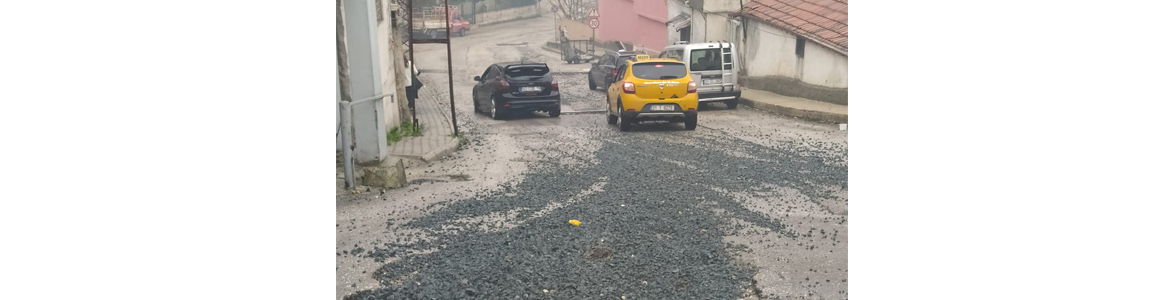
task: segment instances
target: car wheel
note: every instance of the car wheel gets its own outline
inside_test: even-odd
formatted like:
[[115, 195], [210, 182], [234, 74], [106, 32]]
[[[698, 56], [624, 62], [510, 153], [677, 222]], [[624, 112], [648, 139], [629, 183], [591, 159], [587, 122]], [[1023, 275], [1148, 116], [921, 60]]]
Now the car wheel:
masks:
[[619, 128], [619, 130], [624, 132], [629, 130], [631, 126], [631, 121], [624, 117], [623, 116], [623, 111], [624, 109], [620, 100], [618, 102], [617, 121]]
[[594, 82], [591, 76], [590, 75], [588, 81], [589, 89], [591, 90], [595, 90], [597, 87]]
[[501, 120], [502, 118], [503, 113], [503, 109], [498, 107], [495, 97], [492, 97], [489, 109], [490, 109], [490, 115], [493, 119], [497, 120]]
[[737, 108], [739, 102], [739, 98], [735, 98], [735, 99], [725, 102], [728, 109], [736, 109], [736, 106]]
[[460, 37], [462, 37], [466, 35], [467, 30], [465, 27], [464, 29], [460, 29], [458, 32]]
[[697, 126], [697, 114], [695, 115], [687, 116], [684, 121], [686, 130], [695, 130]]
[[477, 100], [474, 99], [474, 97], [472, 98], [473, 102], [474, 112], [475, 114], [479, 114], [482, 113], [481, 108]]
[[555, 118], [559, 117], [561, 113], [561, 110], [559, 109], [549, 110], [549, 116]]

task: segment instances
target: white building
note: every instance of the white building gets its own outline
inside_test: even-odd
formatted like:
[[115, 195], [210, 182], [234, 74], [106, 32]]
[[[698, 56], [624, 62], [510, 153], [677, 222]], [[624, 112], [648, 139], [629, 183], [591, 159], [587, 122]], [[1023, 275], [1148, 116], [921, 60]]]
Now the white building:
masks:
[[[340, 2], [338, 39], [346, 54], [338, 63], [340, 72], [344, 72], [348, 80], [338, 83], [338, 101], [356, 101], [385, 94], [381, 99], [354, 105], [352, 113], [354, 154], [358, 163], [381, 160], [386, 156], [386, 132], [409, 118], [404, 112], [406, 107], [403, 82], [401, 50], [399, 37], [395, 35], [394, 19], [399, 10], [392, 0], [345, 0]], [[339, 129], [337, 147], [339, 151], [343, 148]], [[340, 108], [338, 112], [338, 128], [340, 128]]]
[[847, 0], [739, 0], [671, 0], [668, 4], [668, 43], [685, 40], [694, 43], [712, 41], [729, 41], [737, 44], [746, 87], [779, 94], [847, 105], [848, 71], [848, 35]]

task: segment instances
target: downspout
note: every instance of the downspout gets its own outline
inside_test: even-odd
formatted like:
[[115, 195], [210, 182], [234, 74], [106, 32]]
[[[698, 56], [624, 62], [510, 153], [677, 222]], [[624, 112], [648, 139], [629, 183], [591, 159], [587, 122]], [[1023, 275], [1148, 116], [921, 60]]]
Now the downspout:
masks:
[[739, 16], [741, 24], [740, 26], [743, 32], [743, 38], [746, 42], [746, 36], [747, 38], [746, 31], [746, 18], [743, 14], [743, 0], [739, 0], [740, 6], [740, 14]]

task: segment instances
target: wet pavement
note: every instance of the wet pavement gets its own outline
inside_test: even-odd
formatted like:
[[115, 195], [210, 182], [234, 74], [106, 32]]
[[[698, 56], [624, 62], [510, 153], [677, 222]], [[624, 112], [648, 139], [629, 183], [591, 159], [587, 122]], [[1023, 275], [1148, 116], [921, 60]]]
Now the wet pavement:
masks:
[[[554, 119], [543, 113], [519, 113], [499, 121], [472, 112], [470, 97], [471, 79], [491, 62], [524, 59], [552, 61], [552, 53], [542, 53], [538, 45], [552, 37], [552, 32], [520, 31], [526, 27], [551, 28], [551, 18], [538, 18], [482, 27], [453, 43], [455, 66], [455, 104], [461, 131], [466, 133], [467, 145], [438, 163], [408, 167], [409, 187], [337, 197], [338, 299], [847, 299], [848, 222], [847, 135], [835, 125], [811, 123], [742, 107], [730, 111], [716, 104], [701, 111], [698, 130], [686, 131], [680, 123], [637, 124], [630, 133], [605, 123], [605, 114], [563, 115]], [[603, 91], [588, 91], [585, 74], [557, 73], [565, 104], [576, 110], [604, 110]], [[422, 69], [446, 69], [444, 57], [426, 49], [443, 45], [420, 45], [416, 56]], [[446, 74], [430, 73], [426, 87], [446, 89]]]

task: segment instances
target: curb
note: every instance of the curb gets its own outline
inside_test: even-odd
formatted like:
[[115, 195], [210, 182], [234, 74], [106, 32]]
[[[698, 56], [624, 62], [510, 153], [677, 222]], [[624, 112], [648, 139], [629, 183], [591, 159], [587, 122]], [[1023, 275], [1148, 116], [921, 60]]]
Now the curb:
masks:
[[551, 52], [555, 54], [560, 55], [561, 52], [558, 50], [550, 47], [546, 44], [541, 46], [541, 49]]
[[606, 113], [606, 111], [604, 110], [597, 110], [577, 111], [566, 111], [562, 110], [561, 114], [564, 115], [588, 114], [599, 114]]
[[424, 162], [428, 162], [429, 163], [442, 158], [454, 152], [458, 147], [460, 142], [458, 138], [451, 138], [450, 141], [443, 146], [428, 153], [424, 154], [421, 158]]
[[847, 123], [847, 114], [843, 114], [806, 110], [767, 103], [759, 101], [755, 101], [741, 96], [740, 100], [744, 105], [765, 111], [798, 118], [815, 121], [828, 123], [843, 124]]

